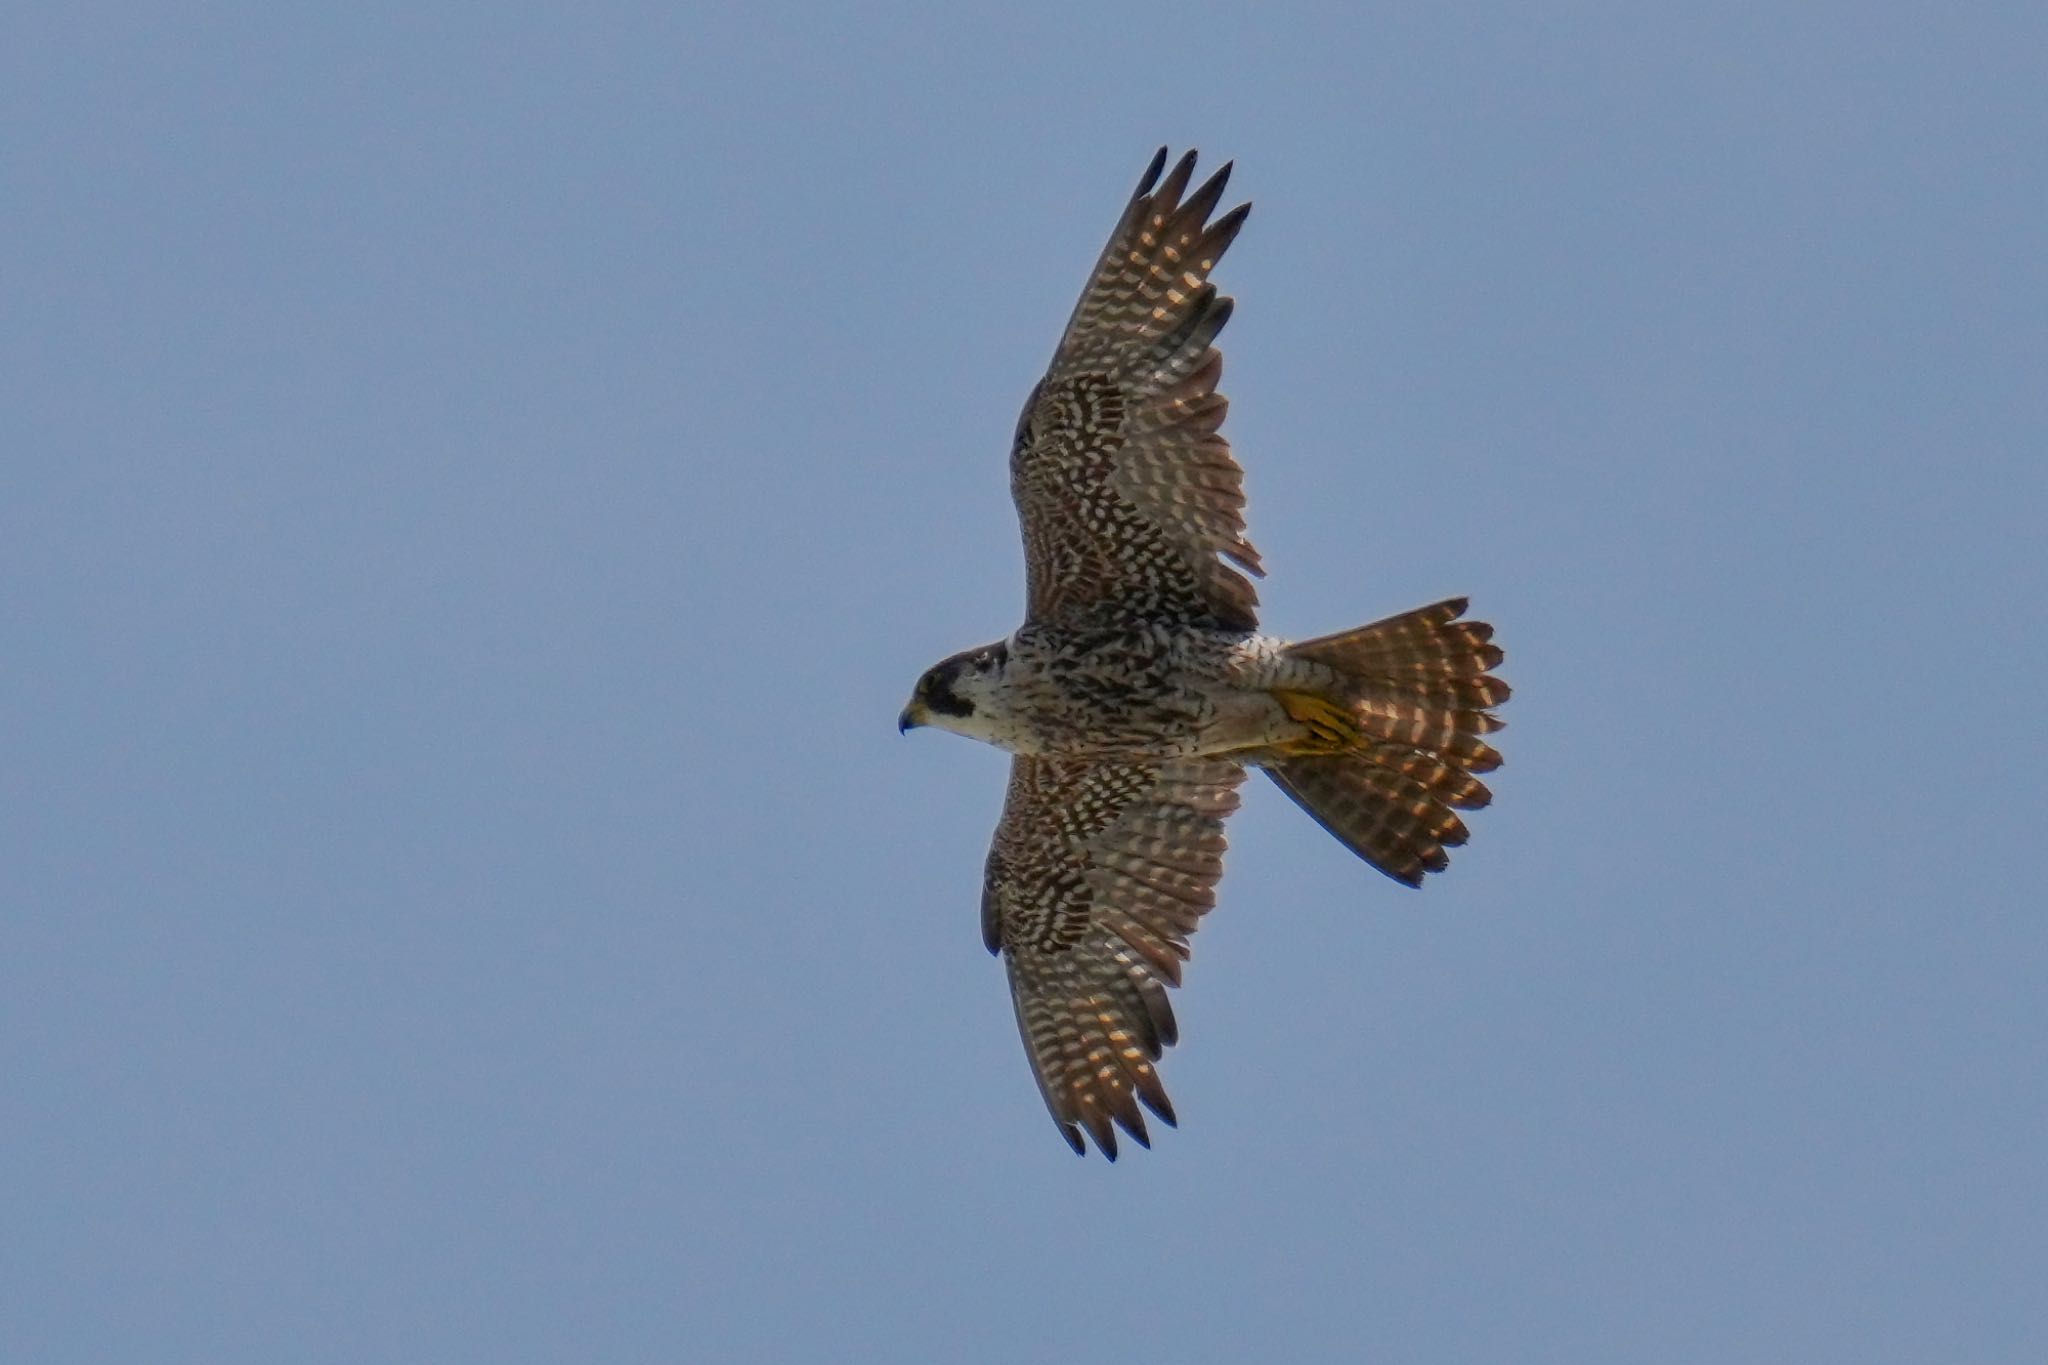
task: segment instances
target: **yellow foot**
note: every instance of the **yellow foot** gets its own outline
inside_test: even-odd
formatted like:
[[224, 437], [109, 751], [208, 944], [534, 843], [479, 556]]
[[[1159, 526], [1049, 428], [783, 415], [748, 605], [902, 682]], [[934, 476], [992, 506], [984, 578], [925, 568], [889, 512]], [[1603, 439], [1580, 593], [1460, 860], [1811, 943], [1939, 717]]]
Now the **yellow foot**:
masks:
[[1340, 753], [1358, 747], [1365, 737], [1357, 722], [1345, 707], [1316, 694], [1273, 688], [1270, 693], [1292, 720], [1307, 728], [1307, 735], [1280, 746], [1288, 754], [1305, 755]]

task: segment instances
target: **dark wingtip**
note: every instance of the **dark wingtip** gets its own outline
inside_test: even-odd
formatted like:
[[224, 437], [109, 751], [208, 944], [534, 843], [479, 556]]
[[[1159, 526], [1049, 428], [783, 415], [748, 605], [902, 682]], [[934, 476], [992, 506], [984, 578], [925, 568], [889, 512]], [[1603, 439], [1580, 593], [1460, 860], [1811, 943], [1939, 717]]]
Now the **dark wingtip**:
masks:
[[[1179, 1040], [1177, 1017], [1172, 1013], [1170, 1007], [1155, 1021], [1158, 1035], [1162, 1048], [1176, 1046]], [[1177, 979], [1174, 984], [1179, 984]]]
[[1185, 201], [1184, 210], [1192, 217], [1197, 225], [1207, 220], [1226, 188], [1234, 163], [1226, 162], [1218, 169]]
[[1197, 153], [1191, 148], [1171, 168], [1160, 183], [1149, 188], [1151, 195], [1151, 212], [1169, 216], [1181, 206]]
[[1112, 1163], [1118, 1158], [1118, 1143], [1116, 1126], [1107, 1115], [1101, 1112], [1099, 1108], [1091, 1108], [1081, 1116], [1081, 1121], [1098, 1150]]
[[1368, 863], [1396, 882], [1412, 889], [1421, 889], [1425, 872], [1419, 867], [1401, 870], [1367, 859]]
[[1202, 183], [1202, 187], [1190, 195], [1180, 210], [1185, 216], [1191, 229], [1198, 229], [1223, 200], [1223, 189], [1231, 180], [1231, 162], [1226, 162], [1220, 170]]
[[1077, 1156], [1086, 1156], [1086, 1147], [1077, 1126], [1068, 1123], [1056, 1121], [1056, 1125], [1065, 1141]]
[[1163, 144], [1155, 153], [1133, 194], [1133, 198], [1142, 197], [1153, 189], [1164, 169], [1169, 149]]

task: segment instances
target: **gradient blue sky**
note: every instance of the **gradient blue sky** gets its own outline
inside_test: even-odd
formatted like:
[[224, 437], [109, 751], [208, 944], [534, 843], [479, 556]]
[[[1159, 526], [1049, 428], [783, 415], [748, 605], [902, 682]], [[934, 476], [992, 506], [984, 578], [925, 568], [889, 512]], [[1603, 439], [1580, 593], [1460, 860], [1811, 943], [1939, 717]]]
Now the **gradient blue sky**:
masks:
[[[2048, 10], [2036, 4], [891, 6], [99, 5], [15, 6], [0, 29], [0, 620], [0, 1356], [17, 1361], [1130, 1361], [2007, 1362], [2048, 1359], [2048, 944], [2042, 870], [2048, 397]], [[1068, 1155], [1041, 1109], [977, 923], [978, 875], [1006, 764], [994, 750], [892, 724], [921, 667], [1015, 624], [1022, 585], [1002, 462], [1015, 414], [1133, 180], [1161, 142], [1234, 159], [1255, 212], [1219, 277], [1238, 300], [1225, 373], [1274, 630], [1306, 635], [1466, 591], [1509, 649], [1508, 765], [1453, 870], [1416, 895], [1360, 866], [1262, 782], [1247, 790], [1221, 906], [1199, 936], [1167, 1072], [1185, 1126], [1113, 1166]]]

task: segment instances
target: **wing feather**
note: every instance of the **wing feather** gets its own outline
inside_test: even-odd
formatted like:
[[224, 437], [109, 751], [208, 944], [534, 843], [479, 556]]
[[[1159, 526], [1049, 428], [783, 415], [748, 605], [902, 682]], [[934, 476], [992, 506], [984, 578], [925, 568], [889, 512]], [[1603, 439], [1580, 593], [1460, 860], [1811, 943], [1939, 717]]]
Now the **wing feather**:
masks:
[[1256, 594], [1245, 574], [1262, 575], [1258, 553], [1246, 536], [1241, 470], [1219, 430], [1229, 404], [1217, 390], [1223, 359], [1212, 344], [1234, 306], [1207, 279], [1250, 211], [1247, 203], [1210, 222], [1229, 179], [1228, 163], [1188, 195], [1196, 155], [1189, 151], [1166, 173], [1163, 148], [1138, 186], [1081, 295], [1047, 373], [1026, 403], [1011, 456], [1012, 485], [1026, 546], [1029, 619], [1042, 622], [1110, 605], [1127, 615], [1250, 630], [1256, 625]]
[[1005, 959], [1020, 1033], [1041, 1094], [1064, 1138], [1080, 1153], [1088, 1140], [1114, 1160], [1119, 1131], [1149, 1146], [1143, 1109], [1172, 1125], [1175, 1114], [1154, 1064], [1178, 1033], [1166, 986], [1178, 983], [1190, 936], [1214, 902], [1225, 846], [1222, 822], [1236, 806], [1244, 769], [1228, 762], [1186, 761], [1158, 765], [1015, 757], [1006, 804], [989, 858], [982, 908], [985, 942]]

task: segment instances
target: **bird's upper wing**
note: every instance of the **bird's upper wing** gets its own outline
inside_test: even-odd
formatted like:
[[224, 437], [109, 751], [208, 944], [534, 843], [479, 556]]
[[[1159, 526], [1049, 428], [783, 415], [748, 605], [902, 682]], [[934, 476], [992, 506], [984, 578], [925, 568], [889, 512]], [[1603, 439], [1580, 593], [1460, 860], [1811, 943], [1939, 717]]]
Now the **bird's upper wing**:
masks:
[[1083, 1130], [1112, 1161], [1117, 1153], [1116, 1125], [1149, 1146], [1140, 1102], [1171, 1125], [1174, 1113], [1153, 1063], [1178, 1035], [1165, 986], [1178, 983], [1190, 936], [1213, 901], [1225, 846], [1222, 822], [1236, 808], [1243, 769], [1234, 763], [1198, 759], [1155, 765], [1017, 756], [1013, 763], [1005, 807], [988, 860], [982, 906], [984, 941], [1004, 956], [1023, 1042], [1048, 1109], [1072, 1148], [1084, 1152]]
[[1152, 162], [1095, 268], [1045, 376], [1025, 404], [1011, 458], [1012, 489], [1022, 525], [1028, 575], [1028, 617], [1048, 621], [1113, 602], [1120, 612], [1146, 618], [1254, 629], [1256, 596], [1244, 573], [1262, 574], [1257, 552], [1244, 535], [1242, 473], [1220, 433], [1228, 401], [1216, 390], [1223, 360], [1211, 343], [1230, 315], [1233, 302], [1208, 283], [1209, 273], [1235, 236], [1251, 206], [1244, 204], [1210, 223], [1231, 169], [1227, 164], [1190, 195], [1185, 195], [1196, 155], [1189, 151], [1162, 179], [1164, 148]]

